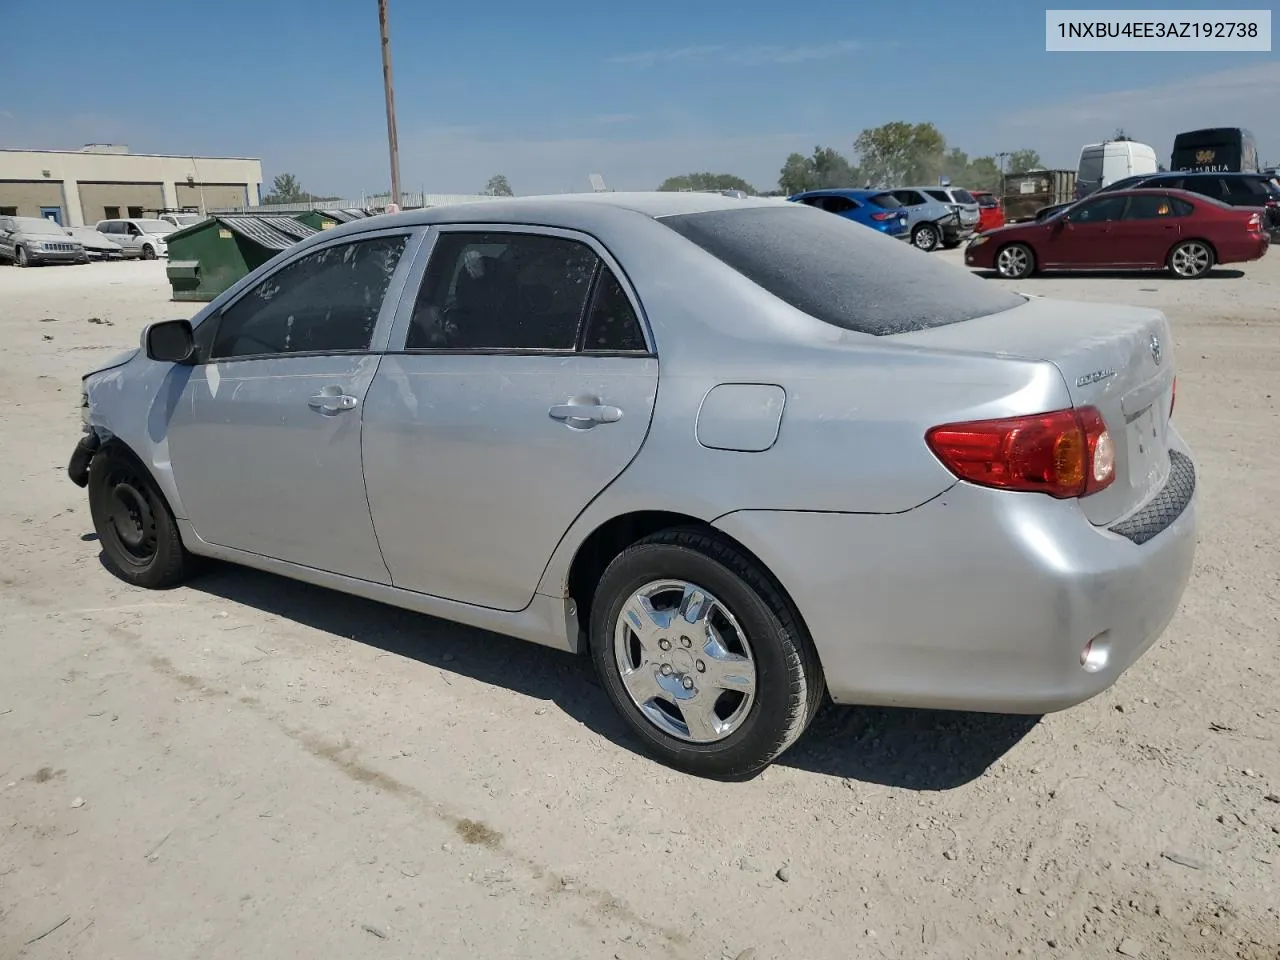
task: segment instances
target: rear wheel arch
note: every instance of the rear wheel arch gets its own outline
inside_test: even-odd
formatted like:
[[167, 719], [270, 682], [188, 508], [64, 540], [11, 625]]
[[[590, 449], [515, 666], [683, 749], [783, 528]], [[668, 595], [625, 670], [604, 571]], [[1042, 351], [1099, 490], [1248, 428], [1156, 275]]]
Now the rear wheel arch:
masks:
[[785, 601], [796, 621], [808, 631], [803, 617], [790, 594], [765, 561], [742, 543], [708, 522], [680, 512], [654, 510], [632, 512], [614, 517], [599, 525], [579, 545], [570, 564], [567, 580], [568, 596], [575, 604], [578, 621], [583, 631], [589, 630], [592, 604], [597, 585], [610, 563], [626, 549], [658, 533], [670, 530], [680, 530], [710, 536], [727, 544], [735, 551], [756, 565], [769, 582], [769, 587]]

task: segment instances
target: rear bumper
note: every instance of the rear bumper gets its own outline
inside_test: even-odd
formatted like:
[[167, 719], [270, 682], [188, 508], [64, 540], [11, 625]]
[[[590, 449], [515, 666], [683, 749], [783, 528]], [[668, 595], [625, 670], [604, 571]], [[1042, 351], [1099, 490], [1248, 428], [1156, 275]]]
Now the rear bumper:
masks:
[[[1088, 523], [1076, 502], [1032, 494], [1012, 494], [959, 483], [934, 501], [901, 515], [863, 515], [740, 511], [716, 523], [763, 558], [792, 595], [816, 643], [832, 698], [841, 703], [1038, 714], [1071, 707], [1104, 691], [1150, 647], [1172, 619], [1190, 576], [1196, 541], [1196, 503], [1192, 492], [1159, 532], [1142, 543]], [[1088, 668], [1081, 664], [1082, 651], [1092, 639], [1095, 653]]]

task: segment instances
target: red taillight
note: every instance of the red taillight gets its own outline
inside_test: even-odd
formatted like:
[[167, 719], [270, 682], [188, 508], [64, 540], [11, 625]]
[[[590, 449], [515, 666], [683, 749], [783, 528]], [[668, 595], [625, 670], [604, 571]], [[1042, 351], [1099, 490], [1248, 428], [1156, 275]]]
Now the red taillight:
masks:
[[1257, 213], [1251, 215], [1247, 223], [1247, 228], [1248, 232], [1261, 232], [1261, 215]]
[[925, 436], [928, 446], [949, 470], [962, 479], [975, 484], [1002, 489], [1045, 493], [1058, 498], [1080, 497], [1102, 490], [1115, 479], [1115, 446], [1098, 411], [1090, 406], [1031, 416], [948, 424], [930, 429]]
[[871, 213], [871, 219], [878, 221], [883, 221], [895, 218], [899, 215], [897, 213], [885, 211], [883, 212]]
[[1171, 419], [1173, 412], [1176, 401], [1176, 386], [1177, 382], [1175, 376], [1172, 382], [1171, 398], [1169, 416]]

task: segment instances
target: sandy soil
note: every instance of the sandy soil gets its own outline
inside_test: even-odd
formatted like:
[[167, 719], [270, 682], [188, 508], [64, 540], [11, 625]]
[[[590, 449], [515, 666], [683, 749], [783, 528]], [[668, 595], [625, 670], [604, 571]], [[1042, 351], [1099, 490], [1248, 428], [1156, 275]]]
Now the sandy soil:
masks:
[[163, 262], [0, 271], [0, 446], [7, 464], [0, 505], [0, 957], [154, 958], [337, 957], [775, 958], [1218, 957], [1258, 960], [1280, 958], [1280, 553], [1280, 253], [1264, 261], [1188, 284], [1163, 277], [1030, 279], [1022, 290], [1065, 298], [1159, 305], [1174, 319], [1180, 373], [1176, 420], [1198, 456], [1204, 526], [1195, 577], [1167, 636], [1111, 691], [1082, 707], [1042, 719], [884, 710], [827, 710], [795, 749], [753, 782], [728, 785], [684, 777], [639, 756], [583, 660], [237, 568], [217, 567], [187, 587], [160, 595], [129, 589], [102, 569], [84, 495], [63, 473], [78, 432], [78, 375], [136, 341], [143, 323], [193, 312], [167, 300]]

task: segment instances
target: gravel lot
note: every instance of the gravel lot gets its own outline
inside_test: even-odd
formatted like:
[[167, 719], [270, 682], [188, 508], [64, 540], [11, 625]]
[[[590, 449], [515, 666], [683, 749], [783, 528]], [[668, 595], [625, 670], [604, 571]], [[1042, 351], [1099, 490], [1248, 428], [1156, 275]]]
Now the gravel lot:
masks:
[[164, 958], [329, 957], [784, 958], [1221, 957], [1257, 960], [1280, 958], [1280, 452], [1280, 253], [1191, 283], [1159, 276], [1030, 278], [1022, 291], [1087, 301], [1155, 304], [1173, 318], [1180, 375], [1175, 419], [1198, 457], [1203, 523], [1197, 569], [1180, 613], [1162, 641], [1112, 690], [1084, 706], [1043, 719], [885, 710], [829, 710], [779, 763], [751, 782], [725, 785], [680, 776], [639, 756], [583, 660], [250, 571], [216, 567], [188, 587], [159, 595], [130, 589], [102, 569], [84, 495], [63, 473], [78, 435], [78, 376], [136, 340], [144, 322], [194, 313], [193, 305], [169, 303], [163, 262], [0, 271], [0, 447], [8, 464], [0, 504], [0, 957]]

